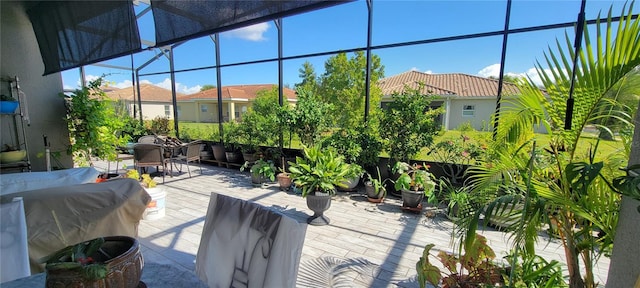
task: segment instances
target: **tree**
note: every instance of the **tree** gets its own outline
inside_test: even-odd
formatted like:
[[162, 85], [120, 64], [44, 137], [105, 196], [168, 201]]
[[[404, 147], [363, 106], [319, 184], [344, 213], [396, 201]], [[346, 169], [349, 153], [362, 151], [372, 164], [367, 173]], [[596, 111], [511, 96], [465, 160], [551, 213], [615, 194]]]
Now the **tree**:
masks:
[[292, 112], [292, 124], [302, 143], [310, 147], [314, 145], [321, 135], [328, 127], [328, 122], [327, 113], [331, 110], [332, 106], [319, 100], [310, 92], [303, 89], [297, 89], [298, 101], [296, 107]]
[[319, 85], [317, 76], [314, 69], [313, 65], [309, 62], [305, 61], [302, 66], [299, 70], [299, 76], [302, 80], [301, 82], [294, 85], [295, 89], [301, 89], [309, 92], [314, 95], [316, 94]]
[[[257, 91], [257, 96], [248, 110], [242, 117], [242, 120], [239, 124], [239, 131], [242, 144], [248, 144], [250, 152], [254, 152], [259, 145], [275, 146], [278, 142], [279, 136], [278, 113], [280, 106], [278, 100], [278, 87], [273, 85], [273, 89]], [[285, 106], [289, 105], [288, 101]]]
[[217, 88], [215, 85], [210, 84], [206, 84], [201, 87], [200, 91], [204, 91]]
[[[348, 128], [363, 122], [365, 105], [365, 81], [367, 68], [366, 63], [366, 54], [361, 51], [354, 53], [354, 57], [348, 59], [346, 53], [340, 53], [328, 59], [325, 63], [325, 71], [320, 79], [319, 95], [324, 102], [333, 104], [334, 109], [330, 112], [334, 117], [337, 127]], [[384, 67], [381, 63], [380, 57], [376, 55], [372, 55], [371, 59], [370, 90], [370, 102], [372, 107], [378, 107], [383, 94], [380, 89], [376, 84], [378, 80], [384, 77]]]

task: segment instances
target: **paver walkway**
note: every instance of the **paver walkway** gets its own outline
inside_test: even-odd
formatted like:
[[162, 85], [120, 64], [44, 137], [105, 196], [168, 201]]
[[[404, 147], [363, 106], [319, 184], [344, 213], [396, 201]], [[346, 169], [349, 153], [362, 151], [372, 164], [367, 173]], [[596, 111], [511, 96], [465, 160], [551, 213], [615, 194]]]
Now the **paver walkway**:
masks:
[[[426, 217], [425, 213], [417, 214], [400, 211], [401, 201], [390, 196], [381, 204], [369, 203], [362, 192], [339, 193], [333, 199], [330, 209], [325, 213], [331, 220], [330, 226], [308, 226], [306, 234], [298, 277], [298, 287], [324, 287], [328, 282], [335, 286], [356, 287], [418, 287], [415, 278], [415, 264], [419, 259], [426, 244], [435, 243], [434, 254], [439, 250], [452, 251], [452, 224], [445, 216]], [[181, 175], [166, 178], [163, 186], [166, 192], [166, 216], [157, 220], [142, 220], [139, 226], [139, 236], [145, 261], [166, 264], [179, 265], [192, 272], [211, 191], [258, 203], [279, 211], [301, 222], [305, 222], [307, 217], [313, 213], [307, 208], [305, 199], [292, 193], [280, 191], [276, 183], [257, 188], [251, 185], [249, 174], [230, 169], [204, 165], [201, 174], [193, 164], [190, 179], [184, 169]], [[554, 259], [564, 262], [564, 252], [558, 240], [542, 240], [537, 245], [538, 254], [549, 260]], [[507, 234], [489, 229], [480, 232], [485, 236], [499, 258], [505, 255], [509, 248]], [[605, 284], [610, 259], [602, 257], [595, 269], [597, 282]], [[320, 279], [311, 272], [319, 269], [327, 271], [321, 273], [327, 277]], [[107, 166], [106, 162], [96, 162], [96, 168], [105, 171]], [[133, 167], [131, 160], [123, 164]], [[162, 177], [156, 177], [157, 182], [162, 182]]]

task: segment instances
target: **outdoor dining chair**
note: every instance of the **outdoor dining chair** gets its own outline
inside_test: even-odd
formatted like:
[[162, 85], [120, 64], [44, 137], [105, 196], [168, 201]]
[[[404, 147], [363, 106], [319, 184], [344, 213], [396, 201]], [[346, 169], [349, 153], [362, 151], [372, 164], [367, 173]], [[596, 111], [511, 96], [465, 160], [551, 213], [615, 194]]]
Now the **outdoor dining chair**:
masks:
[[164, 154], [164, 150], [162, 146], [163, 145], [155, 144], [138, 143], [133, 147], [134, 153], [134, 168], [137, 169], [148, 167], [154, 167], [155, 165], [157, 171], [159, 171], [159, 166], [163, 167], [162, 171], [163, 183], [164, 183], [167, 165], [170, 161], [170, 159], [165, 159]]
[[215, 193], [211, 193], [210, 201], [196, 258], [196, 275], [210, 287], [295, 287], [302, 249], [304, 243], [307, 225], [259, 204]]
[[182, 150], [186, 152], [182, 155], [173, 156], [172, 160], [181, 164], [180, 165], [179, 172], [182, 172], [182, 166], [183, 162], [186, 164], [189, 175], [190, 178], [191, 176], [189, 162], [197, 162], [201, 175], [202, 173], [202, 169], [200, 159], [201, 141], [197, 140], [188, 143], [184, 145], [186, 149]]
[[143, 135], [145, 136], [141, 136], [138, 140], [138, 143], [155, 144], [160, 144], [158, 143], [157, 142], [157, 136], [153, 135]]

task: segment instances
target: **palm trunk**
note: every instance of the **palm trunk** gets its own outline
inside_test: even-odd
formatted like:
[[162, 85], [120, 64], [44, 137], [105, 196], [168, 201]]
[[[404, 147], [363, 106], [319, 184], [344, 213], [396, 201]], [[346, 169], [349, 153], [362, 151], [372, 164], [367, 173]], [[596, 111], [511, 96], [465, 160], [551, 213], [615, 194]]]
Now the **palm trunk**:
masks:
[[562, 240], [565, 252], [567, 266], [569, 274], [569, 288], [585, 288], [585, 284], [581, 276], [579, 264], [579, 254], [573, 238], [572, 227], [572, 223], [566, 215], [564, 215], [561, 225], [558, 226], [561, 239]]

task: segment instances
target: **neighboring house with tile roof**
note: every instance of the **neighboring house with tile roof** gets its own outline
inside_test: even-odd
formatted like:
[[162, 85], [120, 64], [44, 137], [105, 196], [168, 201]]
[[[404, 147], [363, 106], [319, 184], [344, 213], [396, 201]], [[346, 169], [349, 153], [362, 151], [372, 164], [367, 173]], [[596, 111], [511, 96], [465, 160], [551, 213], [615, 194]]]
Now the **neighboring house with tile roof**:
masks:
[[[178, 97], [178, 113], [180, 121], [199, 122], [218, 122], [218, 87], [195, 93]], [[273, 89], [278, 85], [270, 84], [254, 84], [252, 85], [236, 85], [224, 86], [221, 88], [222, 100], [222, 114], [224, 122], [236, 119], [241, 119], [241, 115], [248, 110], [252, 102], [257, 96], [260, 91]], [[283, 97], [290, 103], [294, 104], [297, 100], [295, 91], [285, 87], [283, 90]]]
[[[218, 123], [218, 115], [217, 111], [218, 107], [217, 88], [210, 89], [191, 94], [176, 93], [177, 106], [178, 117], [179, 121]], [[256, 84], [254, 85], [235, 85], [222, 87], [222, 108], [223, 120], [227, 121], [241, 118], [242, 113], [246, 112], [251, 103], [257, 96], [259, 91], [272, 89], [277, 85], [269, 84]], [[166, 116], [173, 120], [173, 110], [171, 90], [166, 89], [150, 84], [140, 84], [140, 92], [142, 96], [142, 111], [144, 119], [152, 119], [158, 116]], [[107, 96], [113, 100], [117, 100], [121, 99], [126, 101], [129, 111], [133, 111], [133, 106], [135, 102], [133, 100], [133, 87], [119, 89], [105, 89]], [[287, 88], [283, 88], [284, 96], [289, 103], [295, 104], [297, 98], [294, 90]]]
[[[172, 91], [152, 84], [140, 84], [141, 106], [143, 119], [150, 120], [160, 116], [161, 117], [168, 117], [169, 119], [173, 119]], [[134, 105], [136, 105], [135, 109], [137, 110], [137, 90], [134, 94], [134, 87], [128, 87], [120, 89], [114, 89], [110, 87], [107, 87], [103, 89], [108, 97], [113, 100], [121, 100], [125, 102], [128, 109], [132, 115], [134, 110]], [[176, 93], [177, 98], [185, 95], [181, 93]], [[136, 99], [134, 101], [134, 95], [136, 95]]]
[[[426, 95], [436, 95], [436, 99], [429, 106], [436, 108], [444, 105], [446, 112], [438, 119], [446, 130], [455, 129], [468, 122], [477, 130], [492, 130], [491, 116], [495, 111], [498, 87], [498, 80], [460, 73], [440, 74], [431, 74], [415, 71], [408, 71], [403, 73], [379, 80], [378, 84], [383, 92], [382, 106], [392, 101], [391, 95], [395, 92], [402, 93], [407, 86], [416, 90], [420, 87], [418, 83], [423, 83], [422, 92]], [[511, 83], [504, 82], [502, 95], [506, 97], [520, 94], [517, 86]]]

